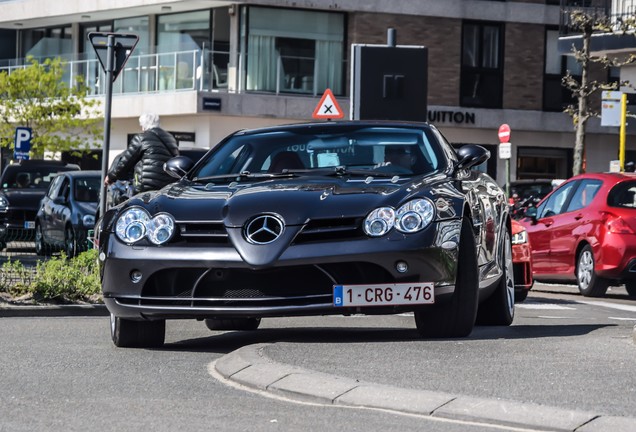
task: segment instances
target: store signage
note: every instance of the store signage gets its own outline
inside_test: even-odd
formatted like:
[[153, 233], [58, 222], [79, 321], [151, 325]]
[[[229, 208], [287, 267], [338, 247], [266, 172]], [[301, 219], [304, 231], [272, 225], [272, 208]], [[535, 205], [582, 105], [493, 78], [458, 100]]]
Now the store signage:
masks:
[[428, 111], [427, 118], [429, 122], [434, 124], [445, 123], [468, 124], [475, 124], [475, 113], [468, 112], [454, 111], [440, 111], [432, 110]]

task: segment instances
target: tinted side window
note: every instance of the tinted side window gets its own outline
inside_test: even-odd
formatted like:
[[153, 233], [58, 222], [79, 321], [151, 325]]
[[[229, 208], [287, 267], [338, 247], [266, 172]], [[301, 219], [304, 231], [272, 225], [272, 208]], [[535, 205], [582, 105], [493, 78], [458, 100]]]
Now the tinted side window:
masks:
[[578, 184], [578, 182], [573, 182], [568, 184], [567, 184], [562, 187], [554, 192], [540, 208], [538, 212], [538, 217], [541, 218], [546, 217], [550, 217], [562, 213], [564, 210], [564, 206], [566, 203], [574, 186]]
[[630, 181], [628, 182], [623, 182], [617, 185], [612, 189], [608, 195], [608, 206], [619, 207], [636, 208], [636, 181]]
[[591, 203], [600, 188], [603, 183], [599, 180], [583, 180], [580, 184], [573, 196], [568, 206], [567, 211], [574, 211], [585, 207]]

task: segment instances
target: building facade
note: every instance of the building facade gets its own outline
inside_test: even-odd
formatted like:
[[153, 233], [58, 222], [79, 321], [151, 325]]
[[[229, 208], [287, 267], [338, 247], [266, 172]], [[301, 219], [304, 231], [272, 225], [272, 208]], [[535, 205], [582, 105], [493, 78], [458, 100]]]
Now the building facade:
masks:
[[[309, 120], [324, 90], [330, 88], [348, 117], [351, 110], [351, 44], [387, 44], [387, 29], [396, 29], [397, 44], [428, 47], [428, 111], [426, 119], [436, 125], [455, 146], [471, 143], [487, 146], [493, 156], [484, 168], [503, 185], [506, 180], [506, 162], [498, 158], [498, 127], [505, 122], [511, 129], [510, 179], [565, 178], [571, 175], [574, 140], [573, 121], [562, 109], [572, 98], [559, 83], [568, 68], [576, 74], [577, 62], [558, 51], [560, 0], [397, 0], [389, 2], [362, 0], [263, 0], [241, 1], [201, 0], [128, 0], [92, 1], [0, 0], [0, 70], [10, 71], [23, 65], [28, 55], [41, 59], [60, 56], [67, 61], [69, 83], [79, 73], [90, 86], [91, 97], [104, 98], [104, 73], [87, 36], [92, 32], [135, 33], [140, 39], [113, 87], [110, 159], [125, 148], [130, 135], [139, 131], [137, 117], [148, 110], [160, 114], [164, 128], [176, 134], [181, 146], [210, 147], [237, 129]], [[602, 127], [598, 118], [588, 121], [586, 144], [586, 170], [607, 172], [610, 161], [618, 158], [618, 127]], [[636, 159], [636, 145], [627, 137], [627, 160]], [[613, 71], [596, 71], [601, 78], [611, 79]]]

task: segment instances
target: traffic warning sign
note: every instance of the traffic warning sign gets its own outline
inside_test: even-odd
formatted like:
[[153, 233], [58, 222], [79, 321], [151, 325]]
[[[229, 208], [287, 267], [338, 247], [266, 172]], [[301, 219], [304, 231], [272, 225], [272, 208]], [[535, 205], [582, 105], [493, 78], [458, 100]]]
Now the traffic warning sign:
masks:
[[344, 117], [344, 113], [338, 103], [331, 90], [327, 88], [324, 93], [314, 111], [312, 115], [314, 119], [328, 120], [333, 119], [340, 119]]

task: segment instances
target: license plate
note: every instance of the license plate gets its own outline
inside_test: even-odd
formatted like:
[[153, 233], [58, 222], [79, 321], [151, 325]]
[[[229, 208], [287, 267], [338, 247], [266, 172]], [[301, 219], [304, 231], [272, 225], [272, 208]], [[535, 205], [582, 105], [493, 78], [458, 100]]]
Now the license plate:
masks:
[[424, 304], [430, 304], [434, 303], [434, 291], [433, 284], [428, 282], [422, 282], [418, 283], [408, 283], [365, 285], [335, 285], [333, 291], [334, 306], [338, 307], [355, 306], [372, 306], [395, 305]]
[[35, 222], [33, 221], [25, 221], [24, 226], [25, 229], [35, 229]]

